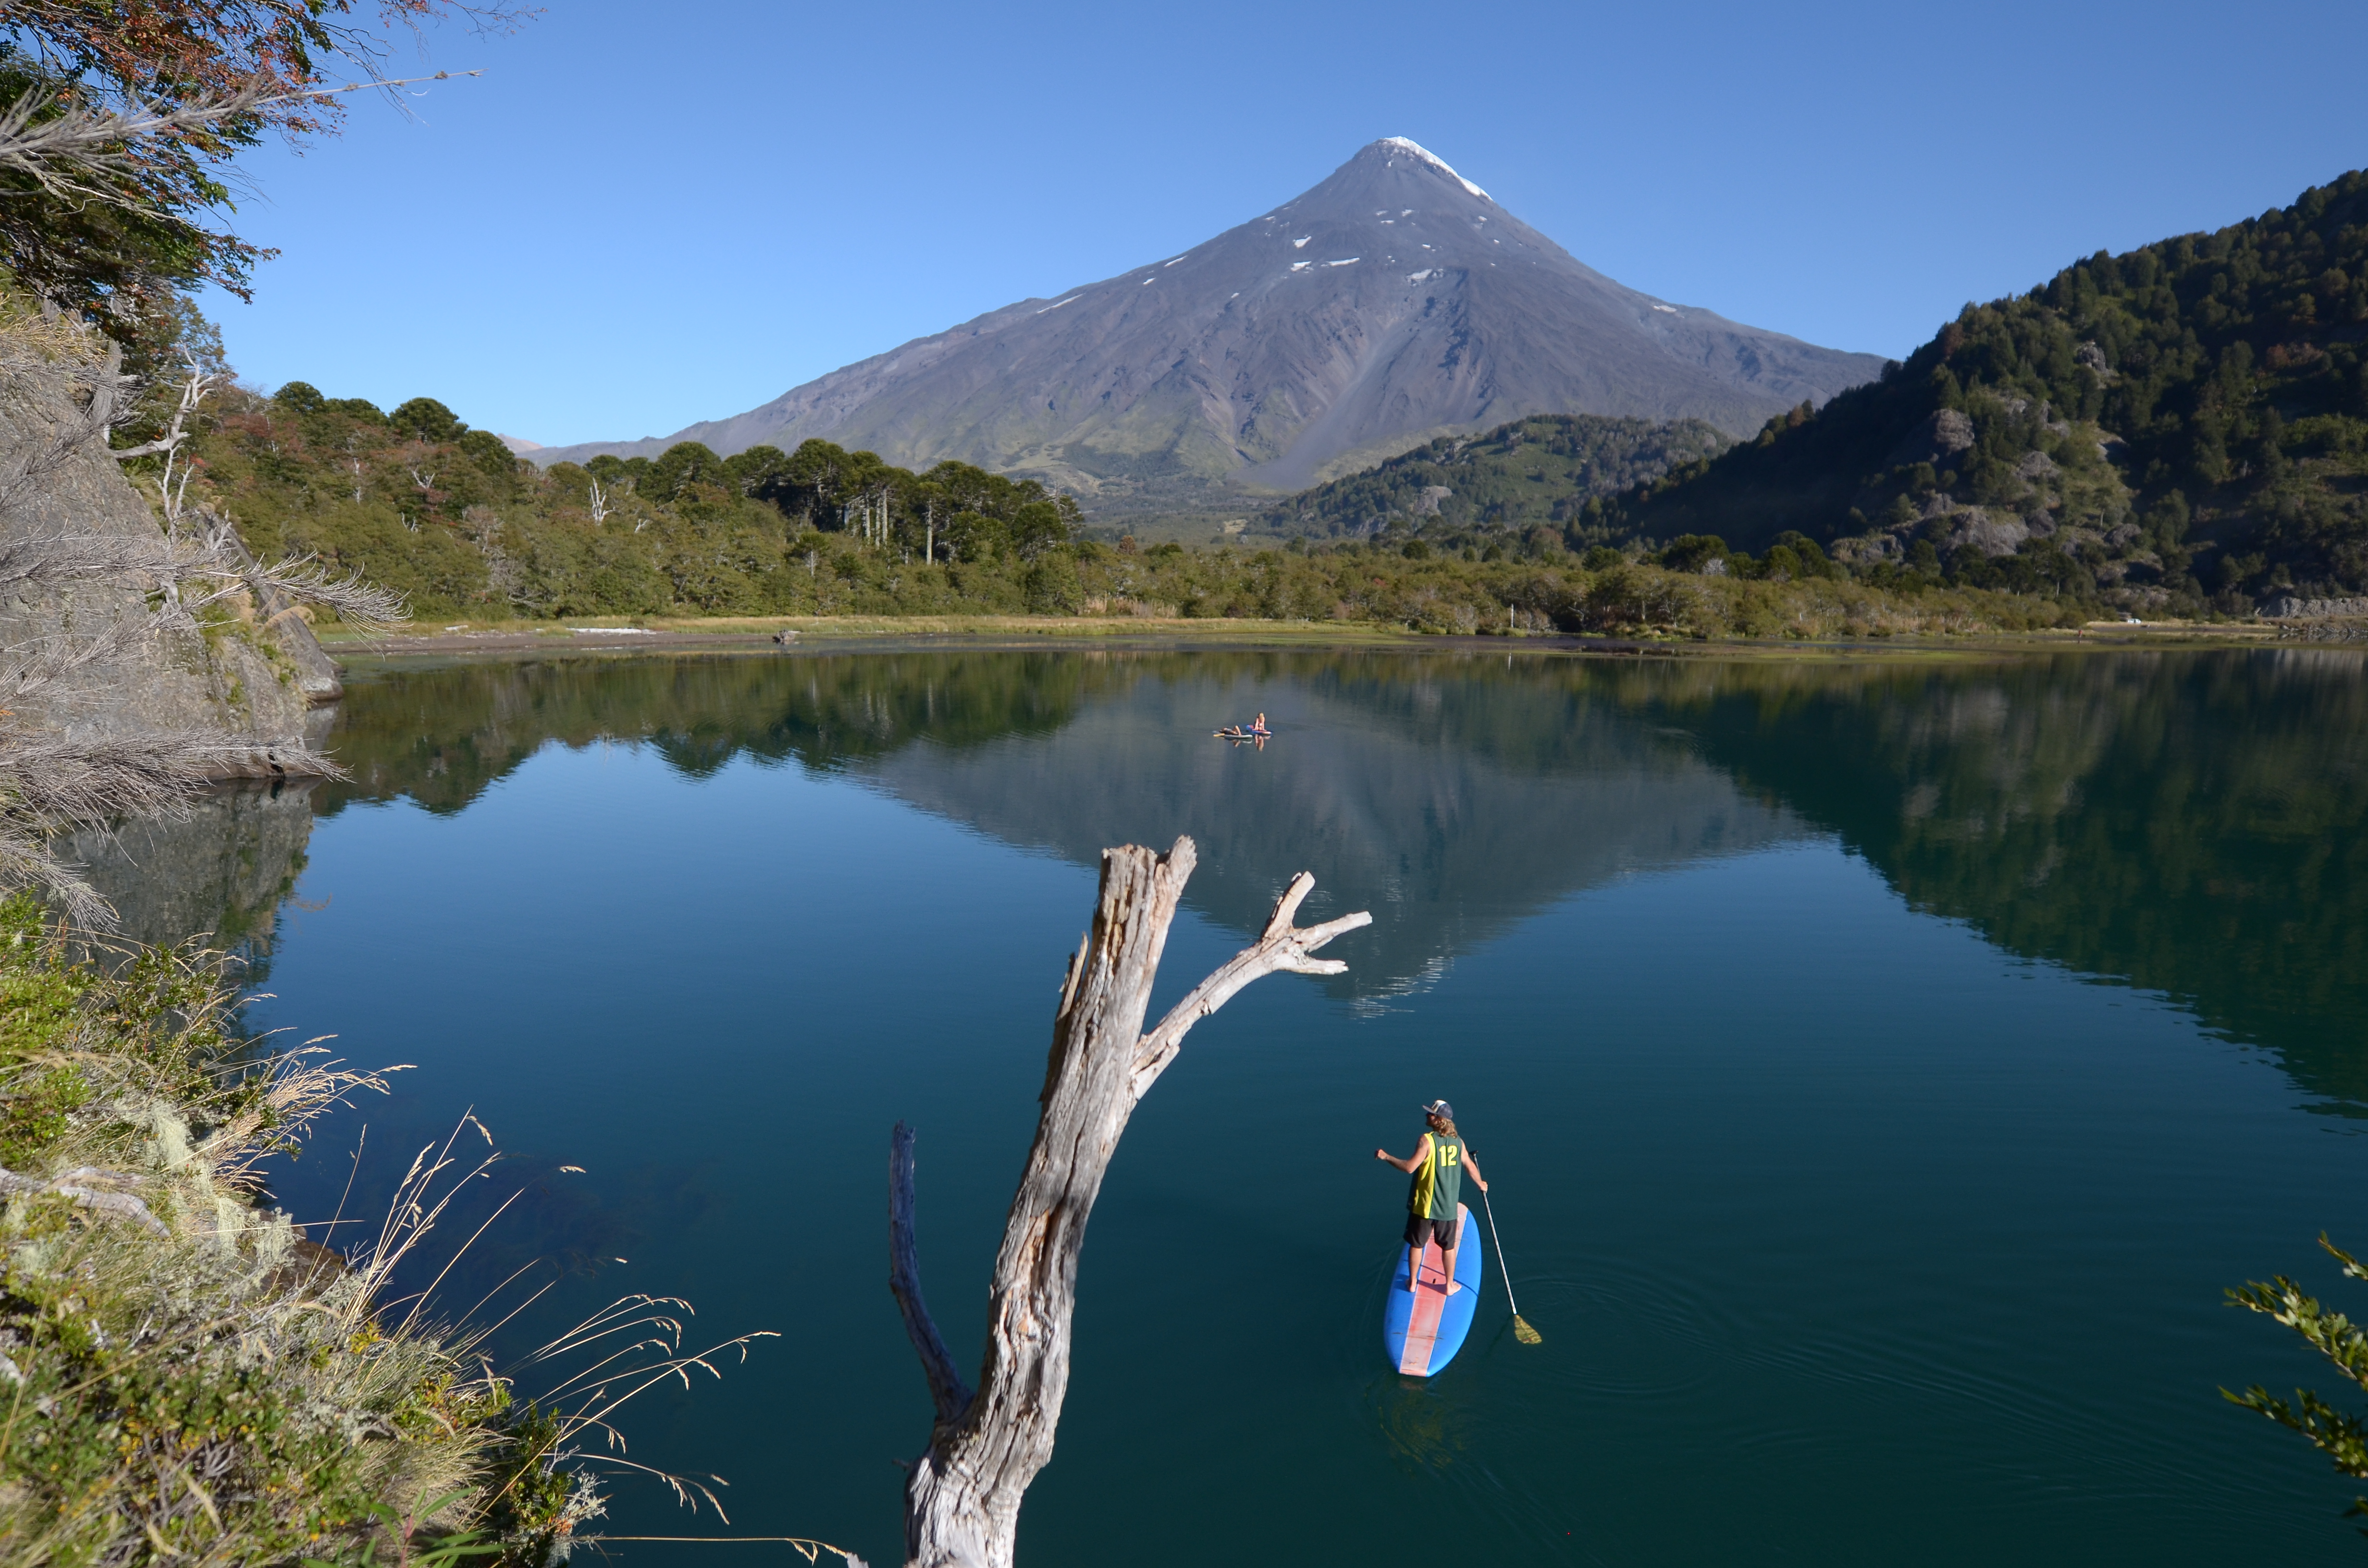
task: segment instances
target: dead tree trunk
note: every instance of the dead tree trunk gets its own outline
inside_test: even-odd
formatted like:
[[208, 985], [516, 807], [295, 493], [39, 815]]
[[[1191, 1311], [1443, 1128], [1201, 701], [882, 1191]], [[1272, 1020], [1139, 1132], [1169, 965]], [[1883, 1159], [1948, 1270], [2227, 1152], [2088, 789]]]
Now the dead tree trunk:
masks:
[[1364, 912], [1302, 930], [1291, 924], [1314, 879], [1302, 871], [1281, 897], [1261, 937], [1202, 982], [1146, 1035], [1142, 1027], [1167, 936], [1197, 855], [1190, 838], [1180, 838], [1165, 857], [1137, 846], [1105, 850], [1095, 921], [1071, 961], [1054, 1025], [1037, 1133], [1007, 1221], [991, 1286], [988, 1337], [977, 1391], [964, 1384], [927, 1310], [918, 1281], [914, 1226], [913, 1133], [900, 1122], [891, 1139], [891, 1286], [930, 1386], [937, 1414], [928, 1451], [916, 1463], [905, 1494], [906, 1556], [916, 1568], [1010, 1568], [1023, 1492], [1051, 1457], [1067, 1379], [1076, 1266], [1090, 1210], [1133, 1107], [1175, 1057], [1187, 1030], [1258, 977], [1280, 971], [1314, 974], [1341, 973], [1346, 964], [1308, 956], [1338, 935], [1371, 923]]

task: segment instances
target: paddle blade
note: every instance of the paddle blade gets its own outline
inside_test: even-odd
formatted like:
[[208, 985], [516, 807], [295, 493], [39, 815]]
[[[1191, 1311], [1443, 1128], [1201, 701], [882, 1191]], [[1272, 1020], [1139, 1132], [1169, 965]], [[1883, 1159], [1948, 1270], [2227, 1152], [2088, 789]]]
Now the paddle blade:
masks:
[[1517, 1341], [1525, 1345], [1537, 1345], [1542, 1343], [1542, 1335], [1523, 1318], [1517, 1313], [1512, 1320]]

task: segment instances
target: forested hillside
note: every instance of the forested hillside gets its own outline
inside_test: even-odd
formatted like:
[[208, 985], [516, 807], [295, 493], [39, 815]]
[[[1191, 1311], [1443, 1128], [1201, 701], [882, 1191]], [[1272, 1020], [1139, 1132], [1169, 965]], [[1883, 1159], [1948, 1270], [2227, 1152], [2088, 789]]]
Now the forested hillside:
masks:
[[1542, 415], [1510, 422], [1477, 437], [1440, 437], [1366, 471], [1315, 487], [1272, 507], [1258, 519], [1260, 529], [1321, 538], [1370, 536], [1393, 523], [1422, 520], [1426, 538], [1458, 547], [1462, 531], [1479, 528], [1521, 532], [1539, 525], [1563, 530], [1587, 501], [1652, 481], [1673, 467], [1713, 455], [1728, 445], [1728, 437], [1703, 420], [1664, 422], [1588, 415]]
[[698, 443], [678, 444], [655, 460], [605, 457], [541, 471], [513, 456], [492, 433], [469, 429], [440, 402], [420, 397], [384, 413], [361, 399], [332, 399], [299, 381], [268, 398], [231, 388], [191, 444], [199, 464], [189, 498], [228, 513], [256, 553], [310, 552], [404, 593], [421, 612], [545, 616], [689, 612], [813, 612], [918, 557], [998, 608], [1050, 608], [1060, 584], [1046, 576], [1046, 562], [1061, 554], [1078, 515], [1069, 498], [951, 461], [919, 475], [815, 439], [791, 454], [761, 446], [723, 460]]
[[2368, 175], [2356, 171], [2253, 221], [2077, 263], [2028, 294], [1968, 308], [1883, 380], [1769, 422], [1757, 439], [1586, 508], [1582, 528], [1660, 540], [1701, 534], [1755, 550], [1789, 529], [1823, 542], [1841, 560], [1918, 566], [1956, 582], [2103, 600], [2130, 609], [2243, 612], [2282, 590], [2309, 597], [2361, 593], [2368, 580]]

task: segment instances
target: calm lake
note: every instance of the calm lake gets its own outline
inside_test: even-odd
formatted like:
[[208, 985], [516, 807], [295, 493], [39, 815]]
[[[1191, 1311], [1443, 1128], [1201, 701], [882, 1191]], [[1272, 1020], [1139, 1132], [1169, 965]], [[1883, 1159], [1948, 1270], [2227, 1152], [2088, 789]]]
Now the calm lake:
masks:
[[[1370, 908], [1375, 924], [1334, 944], [1343, 977], [1266, 979], [1201, 1026], [1135, 1116], [1091, 1223], [1057, 1457], [1028, 1496], [1019, 1549], [1030, 1565], [1384, 1561], [1424, 1547], [1482, 1563], [2356, 1562], [2350, 1485], [2301, 1441], [2220, 1399], [2220, 1387], [2343, 1387], [2270, 1321], [2226, 1306], [2223, 1288], [2283, 1271], [2362, 1312], [2314, 1239], [2368, 1248], [2368, 675], [2354, 653], [2277, 652], [1756, 663], [1446, 653], [931, 653], [556, 661], [358, 670], [330, 740], [353, 784], [232, 797], [101, 868], [142, 935], [213, 928], [256, 957], [263, 1018], [364, 1064], [417, 1064], [331, 1123], [275, 1185], [299, 1220], [375, 1212], [415, 1151], [473, 1109], [510, 1155], [432, 1264], [499, 1198], [525, 1190], [438, 1293], [455, 1315], [521, 1265], [556, 1288], [499, 1336], [506, 1355], [629, 1290], [689, 1298], [695, 1340], [777, 1330], [717, 1381], [643, 1396], [621, 1419], [636, 1462], [725, 1478], [729, 1525], [628, 1480], [604, 1528], [621, 1534], [809, 1535], [897, 1562], [901, 1469], [928, 1439], [929, 1401], [886, 1290], [885, 1156], [893, 1122], [917, 1128], [923, 1279], [950, 1341], [974, 1363], [993, 1250], [1030, 1136], [1064, 961], [1091, 915], [1100, 847], [1192, 835], [1201, 851], [1156, 1009], [1239, 948], [1292, 872], [1318, 879], [1304, 920]], [[1494, 1256], [1471, 1343], [1436, 1381], [1401, 1380], [1383, 1358], [1378, 1324], [1406, 1185], [1371, 1154], [1410, 1150], [1430, 1097], [1447, 1096], [1490, 1180], [1520, 1308], [1545, 1342], [1517, 1345]], [[612, 1548], [634, 1564], [789, 1563], [781, 1546]], [[1278, 736], [1261, 751], [1209, 735], [1263, 709]]]

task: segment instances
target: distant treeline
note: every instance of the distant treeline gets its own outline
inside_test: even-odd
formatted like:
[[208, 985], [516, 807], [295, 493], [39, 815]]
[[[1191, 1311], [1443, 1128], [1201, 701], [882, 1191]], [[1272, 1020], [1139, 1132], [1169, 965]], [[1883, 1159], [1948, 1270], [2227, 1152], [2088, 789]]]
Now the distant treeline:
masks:
[[[268, 397], [233, 388], [200, 423], [191, 497], [226, 512], [258, 554], [308, 551], [404, 592], [425, 619], [682, 614], [836, 615], [1063, 614], [1365, 622], [1453, 634], [1524, 631], [1816, 637], [2029, 627], [2078, 619], [2088, 602], [1961, 591], [1933, 574], [1884, 564], [1848, 570], [1804, 536], [1788, 535], [1754, 558], [1713, 540], [1683, 540], [1658, 552], [1598, 544], [1574, 553], [1571, 527], [1392, 522], [1379, 536], [1255, 550], [1091, 540], [1073, 499], [952, 461], [917, 474], [816, 439], [790, 453], [761, 447], [726, 458], [689, 442], [655, 458], [534, 467], [433, 399], [413, 399], [388, 412], [297, 382]], [[1498, 434], [1503, 452], [1527, 444]]]
[[604, 457], [543, 471], [518, 459], [491, 433], [469, 429], [439, 401], [418, 397], [385, 413], [362, 399], [331, 399], [302, 381], [266, 397], [233, 387], [203, 424], [193, 449], [200, 463], [197, 494], [228, 513], [258, 552], [308, 551], [405, 593], [421, 612], [550, 616], [649, 613], [815, 613], [903, 587], [902, 573], [916, 566], [980, 603], [1018, 610], [1057, 608], [1074, 574], [1067, 555], [1079, 512], [1071, 498], [951, 461], [919, 475], [815, 439], [789, 453], [763, 446], [723, 459], [699, 443], [680, 443], [655, 460]]

